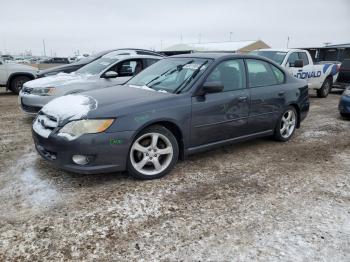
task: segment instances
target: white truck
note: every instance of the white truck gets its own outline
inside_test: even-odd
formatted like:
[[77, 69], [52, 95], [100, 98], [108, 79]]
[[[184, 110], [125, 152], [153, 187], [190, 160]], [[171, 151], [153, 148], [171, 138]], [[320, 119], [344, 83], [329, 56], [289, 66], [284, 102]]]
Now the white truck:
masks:
[[34, 67], [29, 66], [11, 62], [6, 62], [2, 60], [0, 60], [0, 86], [6, 87], [6, 90], [10, 90], [15, 93], [18, 94], [22, 87], [25, 82], [35, 79], [37, 75], [38, 71], [38, 69]]
[[293, 75], [298, 78], [306, 80], [310, 89], [315, 89], [317, 92], [317, 96], [323, 98], [327, 97], [332, 88], [332, 87], [336, 80], [339, 72], [340, 63], [324, 62], [319, 63], [315, 64], [314, 63], [308, 51], [299, 49], [263, 49], [251, 52], [251, 53], [271, 59], [283, 67], [284, 67]]

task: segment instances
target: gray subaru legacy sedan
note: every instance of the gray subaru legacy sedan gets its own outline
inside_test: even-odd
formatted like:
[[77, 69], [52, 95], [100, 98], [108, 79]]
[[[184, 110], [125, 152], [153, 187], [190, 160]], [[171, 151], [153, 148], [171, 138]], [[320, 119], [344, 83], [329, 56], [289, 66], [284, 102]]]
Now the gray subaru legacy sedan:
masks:
[[45, 105], [34, 120], [32, 130], [36, 148], [41, 156], [59, 168], [80, 173], [97, 173], [127, 170], [131, 176], [141, 179], [151, 179], [163, 177], [173, 168], [178, 159], [182, 159], [191, 154], [249, 139], [265, 136], [273, 136], [279, 141], [288, 141], [306, 116], [309, 109], [308, 88], [306, 82], [293, 77], [277, 64], [265, 58], [252, 55], [234, 54], [219, 54], [199, 53], [171, 57], [162, 60], [149, 67], [133, 78], [126, 85], [90, 91], [81, 94], [64, 96], [56, 99]]

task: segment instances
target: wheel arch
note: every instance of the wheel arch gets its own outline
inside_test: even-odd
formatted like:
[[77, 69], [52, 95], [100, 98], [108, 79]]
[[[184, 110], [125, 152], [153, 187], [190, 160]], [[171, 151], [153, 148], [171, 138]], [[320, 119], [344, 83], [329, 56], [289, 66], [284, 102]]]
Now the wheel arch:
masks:
[[294, 107], [297, 113], [297, 123], [296, 127], [299, 128], [300, 128], [301, 118], [301, 114], [299, 105], [296, 103], [291, 103], [288, 105]]
[[159, 125], [164, 127], [171, 131], [172, 133], [175, 137], [178, 143], [179, 149], [179, 157], [182, 161], [185, 157], [184, 150], [183, 132], [179, 126], [179, 125], [174, 122], [174, 121], [167, 119], [163, 119], [165, 120], [155, 120], [151, 122], [148, 122], [140, 127], [135, 134], [132, 140], [134, 141], [137, 136], [146, 128], [151, 127], [149, 126]]
[[15, 72], [17, 73], [13, 73], [9, 75], [6, 86], [6, 89], [10, 89], [11, 88], [11, 84], [14, 78], [20, 76], [24, 76], [28, 77], [32, 80], [33, 80], [37, 77], [35, 75], [27, 72]]

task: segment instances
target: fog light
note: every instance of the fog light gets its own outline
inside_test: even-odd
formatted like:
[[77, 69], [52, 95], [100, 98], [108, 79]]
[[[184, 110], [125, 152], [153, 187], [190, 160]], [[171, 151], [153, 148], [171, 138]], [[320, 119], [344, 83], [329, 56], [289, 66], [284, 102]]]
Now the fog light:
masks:
[[74, 163], [75, 163], [79, 165], [85, 165], [89, 163], [89, 158], [88, 156], [80, 155], [73, 155], [72, 159]]

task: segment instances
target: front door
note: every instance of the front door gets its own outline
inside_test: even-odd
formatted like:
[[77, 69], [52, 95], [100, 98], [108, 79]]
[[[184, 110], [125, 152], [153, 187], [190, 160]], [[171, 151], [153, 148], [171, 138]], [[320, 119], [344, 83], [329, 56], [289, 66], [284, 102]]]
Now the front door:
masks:
[[249, 109], [250, 98], [249, 91], [246, 87], [246, 82], [244, 64], [243, 59], [235, 59], [222, 62], [208, 75], [206, 82], [220, 82], [224, 87], [223, 92], [207, 94], [203, 96], [196, 96], [192, 98], [192, 111], [191, 134], [191, 145], [192, 147], [241, 136], [245, 134]]
[[106, 79], [102, 77], [101, 76], [100, 81], [103, 81], [103, 85], [100, 85], [106, 87], [124, 84], [126, 82], [132, 77], [142, 71], [144, 68], [142, 59], [128, 59], [130, 60], [125, 60], [118, 63], [107, 70], [106, 71], [106, 72], [110, 71], [114, 71], [118, 73], [118, 76], [114, 78], [110, 78]]
[[[307, 81], [309, 89], [313, 87], [313, 82], [312, 73], [313, 67], [308, 60], [306, 53], [302, 52], [291, 52], [287, 60], [286, 69], [287, 67], [294, 77]], [[303, 60], [303, 67], [294, 67], [295, 61], [298, 60]]]

